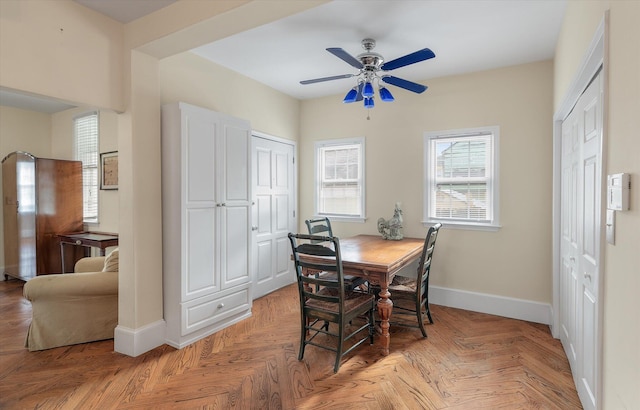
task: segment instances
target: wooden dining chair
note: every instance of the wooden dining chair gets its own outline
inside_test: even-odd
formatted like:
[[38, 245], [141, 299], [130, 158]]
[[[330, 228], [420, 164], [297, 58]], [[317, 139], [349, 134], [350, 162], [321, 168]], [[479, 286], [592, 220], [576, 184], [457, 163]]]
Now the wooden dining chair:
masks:
[[[426, 236], [418, 266], [416, 278], [409, 278], [400, 276], [396, 276], [388, 287], [393, 303], [393, 312], [391, 318], [390, 324], [395, 325], [419, 328], [426, 339], [427, 335], [424, 323], [426, 317], [432, 325], [434, 323], [430, 312], [428, 295], [429, 287], [429, 278], [437, 236], [442, 225], [438, 223], [430, 227]], [[403, 320], [392, 320], [401, 318], [397, 315], [404, 315], [415, 316], [417, 323], [413, 323]]]
[[[305, 220], [309, 235], [316, 235], [328, 237], [333, 237], [333, 233], [330, 221], [328, 217], [319, 217]], [[364, 278], [353, 275], [345, 275], [345, 284], [349, 290], [360, 288], [365, 291], [367, 286], [366, 280]], [[319, 241], [314, 243], [320, 243]]]
[[[373, 345], [375, 298], [373, 294], [346, 289], [338, 238], [289, 233], [289, 237], [293, 252], [300, 300], [301, 324], [299, 360], [303, 359], [306, 345], [311, 345], [335, 352], [336, 356], [334, 368], [334, 374], [338, 371], [343, 357], [367, 340]], [[335, 346], [324, 342], [324, 337], [315, 338], [319, 335], [327, 335], [336, 340]], [[318, 271], [330, 273], [330, 275], [307, 275], [308, 271], [316, 272]], [[330, 330], [329, 322], [337, 325], [337, 331]], [[364, 324], [353, 324], [360, 321], [360, 317], [364, 319]], [[329, 243], [333, 246], [325, 246], [320, 243]]]

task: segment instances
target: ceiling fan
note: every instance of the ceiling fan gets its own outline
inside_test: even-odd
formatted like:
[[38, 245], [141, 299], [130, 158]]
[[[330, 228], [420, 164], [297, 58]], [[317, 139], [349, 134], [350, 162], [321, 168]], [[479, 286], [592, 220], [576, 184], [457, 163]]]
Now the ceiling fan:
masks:
[[380, 81], [420, 94], [426, 90], [427, 86], [383, 73], [389, 71], [435, 57], [434, 53], [428, 47], [384, 63], [382, 55], [372, 51], [376, 44], [375, 40], [366, 37], [361, 43], [365, 51], [354, 57], [341, 48], [327, 48], [326, 50], [360, 71], [356, 74], [345, 74], [300, 81], [301, 84], [309, 84], [353, 77], [357, 77], [357, 84], [348, 92], [343, 101], [345, 104], [364, 100], [364, 108], [374, 108], [374, 82], [378, 84], [380, 99], [386, 102], [393, 102], [394, 98], [391, 93]]

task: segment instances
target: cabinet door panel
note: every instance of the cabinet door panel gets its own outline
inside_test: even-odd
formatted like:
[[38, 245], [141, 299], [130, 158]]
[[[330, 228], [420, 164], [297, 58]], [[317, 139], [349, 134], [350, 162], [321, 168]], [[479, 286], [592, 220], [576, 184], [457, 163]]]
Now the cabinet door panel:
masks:
[[186, 189], [187, 189], [186, 196], [187, 203], [202, 201], [215, 201], [215, 185], [214, 181], [215, 175], [215, 142], [216, 124], [209, 118], [199, 116], [194, 114], [191, 114], [186, 116], [185, 158], [184, 158]]
[[248, 249], [249, 243], [248, 210], [248, 206], [232, 207], [227, 206], [224, 210], [225, 218], [225, 234], [223, 240], [225, 251], [225, 257], [226, 269], [223, 269], [223, 287], [227, 288], [236, 284], [246, 282], [249, 277], [249, 264]]
[[224, 172], [225, 184], [225, 201], [250, 201], [250, 194], [248, 174], [249, 142], [249, 132], [247, 128], [238, 128], [232, 125], [225, 125], [225, 129], [224, 133], [225, 137], [225, 168]]
[[200, 209], [188, 209], [186, 213], [186, 243], [184, 244], [186, 255], [184, 270], [185, 273], [183, 277], [185, 281], [182, 288], [186, 291], [183, 296], [184, 300], [189, 300], [206, 293], [210, 293], [219, 289], [219, 285], [216, 281], [216, 274], [215, 243], [214, 239], [215, 231], [215, 208], [202, 208]]

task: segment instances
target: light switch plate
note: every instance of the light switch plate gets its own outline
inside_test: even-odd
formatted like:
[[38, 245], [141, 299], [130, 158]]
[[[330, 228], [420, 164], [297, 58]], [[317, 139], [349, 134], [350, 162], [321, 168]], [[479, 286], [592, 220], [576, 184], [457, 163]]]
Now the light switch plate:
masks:
[[614, 245], [615, 243], [615, 210], [608, 209], [606, 215], [606, 239], [608, 243]]

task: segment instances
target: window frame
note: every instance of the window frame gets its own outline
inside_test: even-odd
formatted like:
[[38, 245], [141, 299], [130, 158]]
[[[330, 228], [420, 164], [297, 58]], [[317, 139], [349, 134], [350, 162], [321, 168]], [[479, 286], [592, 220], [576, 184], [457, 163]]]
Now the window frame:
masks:
[[[88, 117], [95, 117], [96, 126], [95, 147], [95, 166], [82, 163], [83, 193], [83, 223], [88, 224], [99, 224], [99, 202], [100, 182], [99, 145], [100, 123], [99, 111], [89, 111], [73, 117], [73, 133], [74, 137], [73, 142], [73, 155], [75, 160], [80, 160], [78, 150], [79, 137], [78, 132], [78, 121]], [[85, 186], [84, 175], [86, 169], [92, 169], [95, 173], [95, 181], [91, 188], [95, 191], [95, 200], [90, 202], [95, 205], [95, 216], [87, 216], [85, 212], [86, 208], [84, 194], [85, 196]]]
[[[424, 132], [424, 171], [423, 188], [424, 192], [423, 203], [423, 225], [428, 226], [439, 222], [448, 228], [474, 230], [496, 231], [501, 228], [500, 221], [499, 157], [500, 135], [500, 130], [499, 126], [481, 127], [431, 132]], [[469, 219], [454, 219], [431, 216], [433, 206], [432, 201], [437, 179], [435, 175], [437, 160], [432, 144], [439, 140], [460, 140], [483, 136], [489, 134], [491, 142], [491, 151], [489, 155], [487, 167], [489, 175], [485, 177], [487, 181], [487, 201], [489, 209], [489, 219], [480, 221]], [[475, 177], [468, 177], [469, 181]]]
[[[365, 137], [350, 138], [326, 140], [316, 141], [314, 151], [314, 211], [315, 217], [328, 217], [332, 220], [338, 220], [344, 222], [360, 222], [362, 223], [366, 221], [366, 186], [365, 179], [366, 171], [365, 164], [366, 160], [365, 149]], [[351, 215], [335, 213], [320, 212], [319, 200], [320, 196], [320, 189], [322, 184], [321, 173], [321, 160], [320, 156], [323, 148], [331, 147], [336, 148], [350, 145], [359, 145], [360, 155], [358, 178], [361, 195], [360, 200], [360, 215]]]

